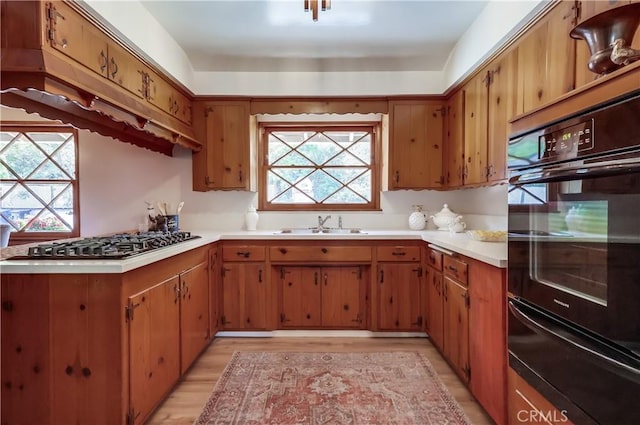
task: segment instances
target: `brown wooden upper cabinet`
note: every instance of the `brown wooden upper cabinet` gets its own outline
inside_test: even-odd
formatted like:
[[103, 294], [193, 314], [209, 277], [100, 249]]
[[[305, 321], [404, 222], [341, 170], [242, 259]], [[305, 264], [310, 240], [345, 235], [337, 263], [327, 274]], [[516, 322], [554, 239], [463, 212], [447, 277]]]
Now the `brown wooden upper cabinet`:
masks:
[[143, 99], [163, 112], [180, 120], [187, 125], [191, 125], [191, 100], [175, 88], [162, 76], [145, 65], [132, 54], [67, 4], [63, 2], [45, 2], [46, 37], [51, 47], [92, 71], [103, 76], [136, 97]]
[[389, 101], [389, 165], [388, 186], [389, 190], [408, 189], [438, 189], [444, 187], [444, 179], [442, 163], [443, 157], [444, 125], [445, 105], [443, 101]]
[[445, 183], [447, 187], [452, 188], [463, 186], [463, 176], [465, 156], [464, 153], [464, 101], [465, 99], [463, 90], [458, 90], [449, 98], [447, 103], [446, 126], [446, 137], [444, 165], [445, 173]]
[[63, 2], [47, 2], [45, 17], [47, 21], [47, 39], [51, 47], [98, 74], [109, 79], [139, 98], [145, 98], [146, 91], [145, 86], [143, 64], [137, 60], [123, 48], [114, 42], [105, 34], [69, 6]]
[[209, 190], [252, 190], [252, 184], [250, 160], [250, 116], [249, 101], [214, 101], [197, 105], [194, 110], [196, 120], [204, 123], [198, 132], [204, 135], [204, 148], [199, 152], [194, 153], [194, 163], [193, 167], [194, 179], [194, 190], [204, 191]]
[[192, 108], [191, 101], [186, 96], [179, 92], [159, 75], [159, 74], [149, 69], [146, 72], [145, 77], [147, 80], [147, 100], [152, 104], [167, 113], [179, 119], [187, 124], [191, 124], [192, 120]]
[[[579, 24], [594, 16], [610, 9], [632, 3], [640, 2], [640, 0], [610, 0], [606, 1], [598, 0], [589, 0], [587, 1], [578, 1], [578, 19], [576, 24]], [[576, 88], [595, 80], [599, 76], [588, 69], [588, 63], [591, 55], [587, 43], [583, 40], [577, 40], [576, 47], [576, 63], [575, 82]], [[640, 31], [636, 31], [634, 39], [631, 43], [627, 39], [627, 44], [637, 49], [640, 45]]]
[[575, 1], [561, 1], [527, 32], [523, 39], [517, 43], [518, 59], [518, 101], [517, 112], [522, 113], [530, 111], [574, 89], [575, 85], [576, 41], [568, 35], [577, 22], [577, 9]]
[[[517, 82], [517, 50], [511, 50], [496, 58], [464, 86], [464, 106], [463, 137], [460, 136], [460, 131], [454, 132], [457, 140], [452, 140], [449, 149], [459, 155], [460, 138], [464, 139], [464, 147], [462, 172], [455, 175], [454, 183], [460, 184], [458, 175], [462, 175], [462, 183], [466, 185], [474, 185], [501, 181], [507, 178], [506, 161], [506, 147], [508, 142], [509, 120], [516, 114]], [[461, 109], [460, 100], [452, 99], [456, 104], [454, 109]], [[454, 121], [451, 125], [454, 129], [461, 124]], [[453, 176], [451, 170], [449, 176]]]

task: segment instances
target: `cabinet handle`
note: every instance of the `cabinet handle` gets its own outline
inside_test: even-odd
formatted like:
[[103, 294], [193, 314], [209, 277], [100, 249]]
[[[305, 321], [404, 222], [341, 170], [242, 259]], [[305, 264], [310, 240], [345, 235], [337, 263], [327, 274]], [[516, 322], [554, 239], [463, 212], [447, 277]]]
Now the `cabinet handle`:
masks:
[[185, 281], [183, 285], [183, 289], [182, 294], [183, 299], [186, 299], [186, 297], [189, 292], [189, 288], [187, 282]]
[[392, 255], [395, 256], [403, 256], [407, 254], [404, 252], [392, 252]]
[[458, 273], [458, 269], [455, 267], [451, 265], [450, 264], [447, 268], [451, 271], [457, 274]]
[[100, 59], [102, 59], [102, 63], [100, 67], [101, 73], [104, 73], [106, 69], [108, 64], [108, 60], [103, 50], [101, 50], [100, 55]]
[[288, 252], [287, 249], [283, 248], [279, 248], [279, 252], [284, 255], [285, 254]]
[[317, 287], [318, 283], [318, 272], [314, 272], [314, 285], [316, 285]]
[[113, 57], [111, 59], [111, 66], [112, 70], [111, 75], [112, 78], [115, 78], [119, 68]]
[[249, 258], [250, 256], [250, 252], [247, 251], [247, 252], [238, 251], [236, 254], [238, 255], [236, 256], [240, 256], [245, 258]]
[[180, 289], [178, 284], [175, 284], [174, 286], [174, 290], [175, 296], [174, 303], [177, 303], [180, 298]]
[[328, 284], [328, 276], [325, 272], [324, 277], [324, 283], [326, 287]]
[[[146, 75], [147, 87], [147, 100], [152, 101], [156, 100], [155, 99], [151, 94], [151, 85], [154, 81], [148, 74], [144, 74]], [[155, 86], [154, 89], [155, 91]]]
[[400, 183], [399, 182], [399, 170], [396, 170], [395, 173], [394, 179], [396, 184]]
[[242, 184], [243, 180], [243, 171], [241, 170], [239, 170], [239, 182], [241, 182]]
[[260, 269], [258, 275], [258, 282], [261, 283], [262, 283], [262, 269]]
[[382, 284], [384, 281], [384, 270], [380, 270], [380, 281], [378, 281]]
[[445, 283], [443, 286], [443, 290], [444, 300], [447, 301], [448, 299], [448, 285]]

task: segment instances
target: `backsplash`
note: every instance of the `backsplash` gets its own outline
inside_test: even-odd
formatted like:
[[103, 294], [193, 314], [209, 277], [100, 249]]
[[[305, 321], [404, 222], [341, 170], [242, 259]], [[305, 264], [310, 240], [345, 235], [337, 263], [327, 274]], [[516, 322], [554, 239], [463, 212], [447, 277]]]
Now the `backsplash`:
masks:
[[[279, 229], [285, 227], [310, 227], [317, 224], [319, 215], [323, 216], [332, 215], [325, 225], [331, 227], [338, 227], [338, 216], [342, 216], [343, 227], [357, 227], [365, 229], [408, 229], [408, 218], [414, 204], [421, 204], [427, 217], [436, 213], [447, 203], [452, 211], [463, 216], [469, 229], [506, 229], [507, 221], [507, 185], [442, 192], [440, 191], [405, 191], [383, 192], [381, 196], [382, 211], [366, 212], [337, 211], [307, 212], [272, 212], [258, 211], [260, 216], [257, 229], [262, 230]], [[211, 209], [185, 214], [181, 217], [181, 223], [194, 229], [244, 230], [244, 215], [249, 205], [257, 205], [256, 194], [243, 192], [209, 192], [205, 204], [211, 203]], [[430, 219], [427, 224], [427, 229], [436, 229]], [[195, 206], [199, 208], [205, 206], [199, 203]]]

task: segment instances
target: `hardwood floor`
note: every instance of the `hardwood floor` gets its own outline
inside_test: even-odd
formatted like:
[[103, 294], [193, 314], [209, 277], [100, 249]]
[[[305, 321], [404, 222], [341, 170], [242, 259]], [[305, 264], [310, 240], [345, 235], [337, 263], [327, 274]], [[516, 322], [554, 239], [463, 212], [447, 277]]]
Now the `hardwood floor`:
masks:
[[474, 425], [494, 424], [489, 418], [427, 338], [381, 338], [353, 337], [306, 337], [238, 338], [222, 337], [214, 340], [164, 402], [150, 419], [147, 425], [192, 425], [212, 391], [217, 380], [235, 351], [269, 351], [344, 352], [413, 351], [422, 353], [429, 359], [445, 385], [461, 406]]

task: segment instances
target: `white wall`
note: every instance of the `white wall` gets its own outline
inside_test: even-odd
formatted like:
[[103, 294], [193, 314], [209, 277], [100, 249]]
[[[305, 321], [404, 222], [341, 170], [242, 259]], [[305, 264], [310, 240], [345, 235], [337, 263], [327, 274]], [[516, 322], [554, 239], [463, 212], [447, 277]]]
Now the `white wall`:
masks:
[[[192, 172], [191, 151], [175, 146], [173, 158], [84, 130], [79, 130], [79, 139], [81, 234], [87, 236], [137, 229], [146, 212], [145, 200], [170, 202], [175, 205], [183, 200], [185, 205], [180, 217], [180, 227], [185, 230], [242, 230], [244, 225], [244, 214], [250, 204], [256, 205], [256, 193], [235, 191], [192, 192]], [[446, 202], [455, 213], [463, 214], [470, 228], [506, 229], [507, 200], [506, 185], [443, 192], [433, 191], [405, 191], [383, 192], [381, 199], [382, 212], [323, 212], [322, 215], [333, 215], [329, 225], [337, 226], [337, 215], [343, 215], [343, 226], [375, 229], [406, 229], [413, 204], [422, 204], [429, 215], [439, 211]], [[317, 223], [318, 212], [261, 212], [257, 230], [279, 229], [283, 227], [307, 227]], [[10, 121], [41, 120], [39, 116], [11, 108], [1, 107], [0, 119]]]
[[446, 89], [461, 80], [493, 52], [529, 21], [537, 11], [551, 0], [491, 0], [482, 12], [459, 40], [451, 52], [443, 73], [443, 84]]

